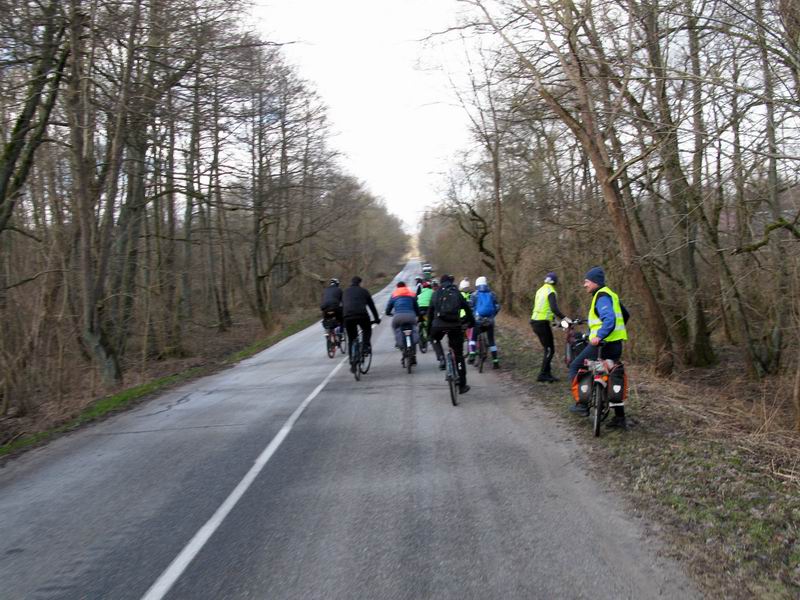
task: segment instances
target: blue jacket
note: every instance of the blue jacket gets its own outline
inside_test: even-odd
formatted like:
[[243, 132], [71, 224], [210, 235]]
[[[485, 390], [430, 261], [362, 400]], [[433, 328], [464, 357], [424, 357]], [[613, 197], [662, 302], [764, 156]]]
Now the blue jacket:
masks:
[[412, 291], [406, 287], [403, 287], [395, 289], [386, 307], [386, 315], [392, 315], [393, 310], [397, 314], [408, 314], [419, 315], [420, 312], [416, 297]]

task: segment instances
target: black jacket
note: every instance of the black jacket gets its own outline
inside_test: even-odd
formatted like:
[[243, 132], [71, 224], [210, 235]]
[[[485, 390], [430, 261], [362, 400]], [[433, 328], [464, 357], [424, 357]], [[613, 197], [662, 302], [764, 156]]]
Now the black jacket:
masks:
[[353, 317], [368, 317], [367, 307], [370, 308], [374, 316], [374, 320], [379, 320], [379, 315], [370, 293], [365, 289], [357, 285], [352, 285], [343, 291], [343, 314], [344, 318]]
[[321, 310], [339, 308], [342, 302], [343, 293], [340, 287], [335, 285], [324, 288], [322, 299], [320, 306]]
[[[428, 308], [427, 320], [431, 327], [446, 329], [450, 329], [461, 328], [461, 321], [451, 322], [436, 318], [443, 291], [449, 287], [455, 287], [454, 284], [439, 287], [432, 297], [431, 302]], [[459, 291], [458, 296], [461, 300], [461, 308], [465, 311], [465, 315], [462, 321], [466, 322], [470, 328], [475, 325], [475, 321], [472, 309], [467, 301]]]

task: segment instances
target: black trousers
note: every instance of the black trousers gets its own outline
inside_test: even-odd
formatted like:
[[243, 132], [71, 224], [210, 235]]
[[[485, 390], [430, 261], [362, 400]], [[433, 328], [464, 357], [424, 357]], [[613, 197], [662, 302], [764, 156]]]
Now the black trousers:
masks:
[[540, 376], [552, 375], [551, 370], [551, 363], [555, 352], [554, 339], [550, 322], [545, 320], [530, 320], [532, 330], [537, 336], [543, 348], [543, 355], [542, 364], [540, 370]]
[[430, 331], [430, 336], [433, 342], [433, 346], [437, 357], [440, 361], [444, 360], [444, 353], [441, 342], [442, 338], [447, 334], [449, 346], [453, 349], [455, 355], [460, 386], [465, 386], [467, 382], [466, 373], [466, 369], [463, 352], [464, 334], [460, 324], [456, 327], [444, 327], [433, 325]]
[[358, 334], [358, 328], [360, 327], [363, 333], [363, 339], [365, 346], [370, 346], [372, 332], [371, 321], [368, 315], [361, 315], [357, 316], [348, 316], [344, 318], [344, 324], [349, 342], [356, 339]]

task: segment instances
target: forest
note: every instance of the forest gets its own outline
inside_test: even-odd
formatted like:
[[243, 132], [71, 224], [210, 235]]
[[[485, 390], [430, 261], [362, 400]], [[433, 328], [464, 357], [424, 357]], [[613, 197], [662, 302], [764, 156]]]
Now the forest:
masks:
[[440, 269], [470, 276], [489, 275], [505, 307], [524, 317], [530, 313], [533, 296], [547, 271], [559, 272], [561, 302], [572, 315], [583, 317], [589, 302], [580, 286], [589, 267], [604, 265], [609, 284], [631, 309], [633, 335], [626, 352], [666, 376], [731, 361], [753, 381], [782, 378], [781, 404], [789, 411], [794, 400], [794, 427], [800, 428], [800, 251], [800, 4], [786, 0], [643, 0], [618, 1], [562, 0], [463, 0], [462, 23], [439, 36], [463, 39], [468, 68], [464, 84], [456, 87], [462, 110], [469, 116], [473, 141], [449, 174], [442, 203], [426, 213], [420, 236], [421, 249]]
[[100, 395], [137, 381], [150, 365], [195, 354], [211, 338], [223, 337], [234, 328], [260, 337], [315, 309], [328, 278], [361, 274], [366, 284], [394, 271], [409, 242], [400, 222], [359, 180], [340, 166], [324, 101], [283, 56], [281, 46], [248, 29], [247, 2], [229, 0], [8, 0], [0, 2], [0, 134], [3, 146], [0, 162], [0, 420], [64, 418]]

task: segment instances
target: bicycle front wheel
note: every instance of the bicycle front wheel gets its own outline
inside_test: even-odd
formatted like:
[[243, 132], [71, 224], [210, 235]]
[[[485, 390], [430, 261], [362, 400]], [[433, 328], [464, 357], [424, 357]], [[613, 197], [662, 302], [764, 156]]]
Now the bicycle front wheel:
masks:
[[487, 346], [488, 342], [485, 334], [481, 334], [478, 341], [478, 352], [479, 356], [478, 361], [478, 368], [480, 373], [484, 372], [483, 371], [484, 365], [488, 355]]

